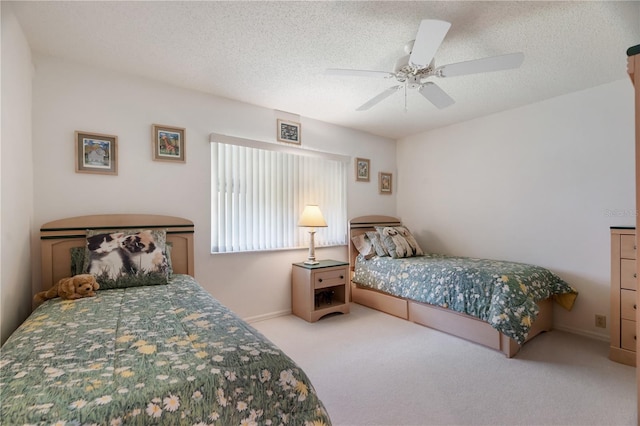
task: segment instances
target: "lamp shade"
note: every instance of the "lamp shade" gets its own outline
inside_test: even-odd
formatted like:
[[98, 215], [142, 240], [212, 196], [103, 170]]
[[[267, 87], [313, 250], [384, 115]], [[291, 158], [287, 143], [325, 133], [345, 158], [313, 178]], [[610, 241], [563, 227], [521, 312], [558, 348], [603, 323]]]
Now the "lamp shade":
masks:
[[325, 221], [319, 208], [317, 205], [306, 205], [298, 222], [298, 226], [303, 227], [327, 227], [326, 221]]

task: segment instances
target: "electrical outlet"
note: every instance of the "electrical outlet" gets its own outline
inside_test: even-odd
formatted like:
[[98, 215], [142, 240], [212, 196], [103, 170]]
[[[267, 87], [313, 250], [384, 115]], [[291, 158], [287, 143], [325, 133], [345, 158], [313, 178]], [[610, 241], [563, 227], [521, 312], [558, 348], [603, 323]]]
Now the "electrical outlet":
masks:
[[606, 316], [604, 315], [600, 315], [596, 314], [595, 317], [595, 326], [599, 328], [606, 328]]

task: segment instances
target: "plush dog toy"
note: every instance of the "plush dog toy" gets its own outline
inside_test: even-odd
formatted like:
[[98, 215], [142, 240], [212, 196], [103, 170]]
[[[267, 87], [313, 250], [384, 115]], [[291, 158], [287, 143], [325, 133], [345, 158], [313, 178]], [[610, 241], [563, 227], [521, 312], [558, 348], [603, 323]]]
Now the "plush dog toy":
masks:
[[71, 300], [86, 297], [91, 297], [96, 295], [95, 290], [99, 290], [99, 285], [93, 275], [89, 274], [81, 274], [71, 277], [63, 278], [60, 280], [49, 290], [37, 293], [34, 297], [35, 302], [40, 303], [46, 300], [58, 297], [64, 300]]

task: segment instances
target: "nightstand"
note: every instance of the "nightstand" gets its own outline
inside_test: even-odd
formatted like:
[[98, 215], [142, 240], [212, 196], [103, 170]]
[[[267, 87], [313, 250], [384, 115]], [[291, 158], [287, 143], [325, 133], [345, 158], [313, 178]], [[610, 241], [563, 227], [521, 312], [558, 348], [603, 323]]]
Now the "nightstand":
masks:
[[310, 322], [314, 322], [326, 315], [333, 313], [349, 314], [349, 307], [348, 262], [331, 260], [321, 260], [318, 264], [312, 265], [301, 263], [294, 263], [292, 269], [292, 308], [293, 314]]

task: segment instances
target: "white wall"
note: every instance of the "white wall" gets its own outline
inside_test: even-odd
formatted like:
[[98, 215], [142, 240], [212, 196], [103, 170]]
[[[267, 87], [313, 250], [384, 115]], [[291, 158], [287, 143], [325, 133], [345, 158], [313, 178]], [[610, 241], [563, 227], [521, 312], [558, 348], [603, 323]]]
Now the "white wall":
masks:
[[0, 153], [0, 197], [1, 201], [0, 252], [1, 263], [0, 282], [0, 345], [4, 342], [18, 325], [27, 317], [31, 309], [31, 269], [32, 263], [31, 234], [33, 214], [33, 172], [31, 138], [32, 70], [30, 50], [20, 26], [11, 10], [11, 6], [2, 1], [1, 8], [1, 93], [2, 123]]
[[[246, 138], [275, 142], [276, 113], [272, 110], [183, 89], [135, 77], [69, 63], [59, 59], [35, 55], [34, 103], [35, 223], [37, 228], [49, 221], [70, 216], [104, 213], [150, 213], [180, 216], [193, 220], [196, 227], [196, 279], [211, 293], [244, 318], [257, 317], [290, 311], [290, 285], [291, 263], [305, 260], [308, 252], [301, 250], [239, 254], [210, 255], [210, 155], [209, 134], [213, 132]], [[371, 158], [372, 177], [380, 170], [395, 171], [395, 141], [302, 117], [302, 146], [352, 156]], [[76, 130], [118, 135], [118, 176], [79, 174], [74, 171], [74, 134]], [[378, 194], [376, 178], [369, 183], [356, 183], [352, 163], [350, 167], [348, 217], [372, 213], [395, 214], [396, 197]], [[153, 123], [186, 128], [186, 165], [151, 161], [151, 127]], [[346, 247], [317, 249], [317, 258], [347, 259]]]
[[510, 260], [538, 264], [552, 269], [580, 292], [573, 311], [555, 310], [557, 327], [604, 339], [609, 331], [594, 327], [594, 314], [609, 314], [610, 226], [633, 226], [635, 221], [634, 134], [633, 95], [631, 83], [627, 79], [482, 118], [406, 138], [398, 142], [398, 215], [415, 231], [422, 246], [432, 252]]

